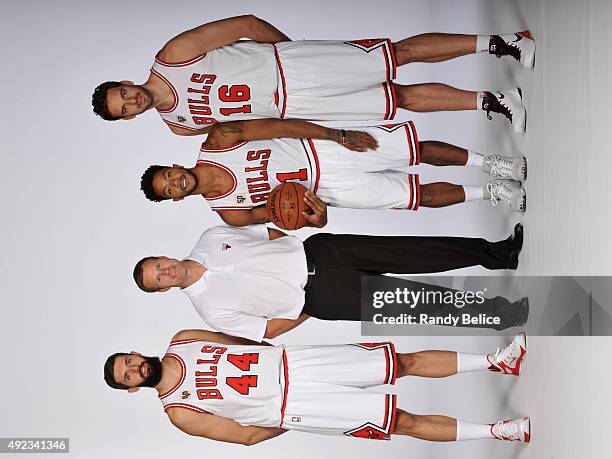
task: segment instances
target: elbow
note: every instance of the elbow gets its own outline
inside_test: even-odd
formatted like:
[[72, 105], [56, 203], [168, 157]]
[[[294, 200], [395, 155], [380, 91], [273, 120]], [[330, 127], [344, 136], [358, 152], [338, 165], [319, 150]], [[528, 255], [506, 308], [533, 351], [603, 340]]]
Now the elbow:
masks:
[[251, 434], [253, 435], [249, 435], [241, 441], [241, 444], [245, 446], [252, 446], [262, 442], [263, 440], [262, 438], [258, 438], [255, 434]]
[[270, 331], [266, 331], [264, 335], [264, 338], [269, 339], [273, 339], [280, 335], [281, 333], [277, 331], [272, 330]]

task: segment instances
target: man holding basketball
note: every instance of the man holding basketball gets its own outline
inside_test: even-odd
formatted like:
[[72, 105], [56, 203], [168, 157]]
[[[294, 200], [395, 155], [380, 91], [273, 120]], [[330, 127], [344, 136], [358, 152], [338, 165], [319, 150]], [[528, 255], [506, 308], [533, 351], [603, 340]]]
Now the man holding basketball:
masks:
[[221, 332], [258, 341], [264, 338], [273, 338], [299, 325], [310, 316], [328, 320], [361, 320], [361, 277], [388, 273], [405, 274], [438, 272], [478, 265], [491, 269], [516, 269], [523, 240], [522, 225], [516, 225], [514, 234], [506, 240], [491, 242], [478, 238], [342, 235], [319, 233], [303, 241], [260, 223], [238, 228], [226, 226], [213, 227], [204, 232], [189, 256], [182, 261], [160, 256], [142, 258], [134, 268], [134, 278], [139, 288], [147, 292], [165, 292], [176, 286], [188, 295], [197, 311], [208, 324]]
[[[363, 128], [358, 131], [335, 129], [300, 120], [250, 120], [215, 124], [202, 146], [198, 162], [194, 168], [151, 166], [142, 176], [141, 187], [146, 197], [154, 202], [166, 199], [180, 200], [189, 195], [202, 195], [227, 224], [238, 226], [268, 222], [265, 204], [272, 189], [284, 182], [300, 183], [310, 191], [307, 197], [310, 206], [314, 200], [325, 210], [325, 205], [366, 209], [384, 209], [393, 208], [416, 210], [420, 207], [441, 207], [473, 200], [489, 200], [495, 205], [500, 201], [519, 211], [525, 211], [526, 195], [519, 182], [526, 179], [526, 159], [494, 155], [486, 156], [439, 141], [419, 141], [415, 124], [410, 122]], [[400, 169], [421, 163], [436, 165], [476, 166], [492, 176], [487, 186], [464, 186], [441, 182], [421, 185], [417, 174], [408, 174]], [[316, 216], [306, 216], [312, 226], [323, 227], [327, 219]]]

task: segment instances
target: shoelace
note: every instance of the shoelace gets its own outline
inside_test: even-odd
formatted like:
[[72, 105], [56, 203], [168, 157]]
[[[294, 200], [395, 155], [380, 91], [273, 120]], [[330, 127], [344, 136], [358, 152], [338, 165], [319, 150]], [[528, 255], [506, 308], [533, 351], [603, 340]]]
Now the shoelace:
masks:
[[512, 123], [512, 114], [510, 110], [507, 106], [500, 102], [496, 96], [489, 92], [487, 97], [488, 99], [488, 104], [486, 109], [487, 118], [492, 121], [492, 117], [490, 114], [491, 111], [502, 114]]
[[512, 190], [507, 187], [502, 183], [494, 183], [490, 182], [486, 184], [486, 188], [490, 195], [490, 202], [495, 208], [500, 200], [510, 205], [512, 200]]
[[[519, 430], [515, 423], [511, 421], [498, 421], [494, 426], [492, 430], [495, 435], [502, 439], [509, 440], [519, 439]], [[497, 431], [497, 433], [494, 432]]]
[[508, 365], [510, 364], [513, 358], [514, 345], [512, 343], [506, 347], [502, 351], [499, 347], [494, 354], [492, 360], [492, 364], [496, 366], [496, 362], [502, 361]]
[[[495, 49], [495, 55], [498, 59], [505, 55], [508, 55], [514, 58], [520, 62], [521, 56], [521, 50], [518, 46], [518, 42], [512, 42], [508, 43], [504, 41], [501, 37], [497, 36], [494, 38], [496, 48]], [[519, 35], [515, 34], [519, 41], [523, 38]]]
[[498, 177], [508, 177], [508, 178], [512, 176], [512, 161], [502, 157], [496, 156], [486, 160], [491, 170], [491, 175], [494, 175]]

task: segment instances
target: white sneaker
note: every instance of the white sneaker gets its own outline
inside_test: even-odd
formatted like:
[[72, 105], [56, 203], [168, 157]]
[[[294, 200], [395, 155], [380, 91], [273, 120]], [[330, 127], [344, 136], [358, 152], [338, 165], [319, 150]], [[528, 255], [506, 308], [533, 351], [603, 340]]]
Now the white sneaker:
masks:
[[494, 354], [488, 354], [487, 358], [491, 365], [488, 370], [495, 372], [499, 372], [510, 375], [519, 376], [520, 374], [522, 363], [526, 355], [526, 334], [523, 332], [514, 337], [513, 341], [506, 347], [502, 350], [498, 349]]
[[485, 158], [482, 168], [484, 172], [489, 173], [493, 178], [506, 179], [511, 179], [519, 181], [525, 181], [527, 176], [527, 162], [525, 157], [508, 157], [497, 155], [490, 155]]
[[511, 56], [519, 62], [526, 68], [533, 68], [535, 60], [535, 43], [529, 31], [522, 31], [512, 34], [496, 35], [492, 35], [489, 44], [489, 53], [496, 55], [499, 59], [503, 56]]
[[491, 92], [486, 90], [482, 99], [482, 109], [487, 112], [487, 117], [490, 121], [492, 118], [489, 112], [499, 113], [505, 116], [511, 124], [517, 133], [524, 133], [526, 128], [526, 110], [522, 102], [522, 93], [520, 88], [507, 89], [509, 90]]
[[525, 212], [526, 206], [526, 193], [525, 191], [518, 182], [511, 180], [492, 180], [484, 187], [489, 194], [489, 200], [494, 207], [501, 201], [514, 210], [520, 212]]
[[490, 425], [490, 432], [497, 440], [514, 441], [519, 441], [529, 443], [530, 441], [530, 420], [528, 416], [520, 419], [500, 421], [494, 424]]

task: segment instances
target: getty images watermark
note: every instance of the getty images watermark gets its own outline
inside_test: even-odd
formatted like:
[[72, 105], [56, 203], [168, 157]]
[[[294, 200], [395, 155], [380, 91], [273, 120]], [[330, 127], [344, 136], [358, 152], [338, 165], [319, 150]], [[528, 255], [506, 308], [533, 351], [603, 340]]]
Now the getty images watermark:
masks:
[[512, 335], [518, 331], [526, 331], [532, 336], [612, 336], [612, 296], [610, 288], [612, 277], [600, 276], [435, 276], [431, 277], [395, 276], [362, 276], [361, 295], [361, 305], [362, 335], [367, 336], [438, 335], [495, 334], [499, 332]]
[[[391, 306], [392, 312], [388, 309], [384, 312], [374, 312], [372, 316], [372, 323], [380, 325], [440, 325], [457, 327], [462, 326], [476, 326], [491, 327], [500, 326], [502, 321], [500, 315], [468, 312], [464, 313], [454, 310], [443, 315], [431, 314], [431, 310], [427, 312], [418, 312], [418, 309], [426, 310], [428, 306], [451, 306], [457, 309], [462, 309], [468, 306], [481, 306], [487, 302], [486, 296], [487, 288], [476, 291], [466, 291], [450, 289], [443, 290], [437, 287], [427, 286], [415, 290], [411, 287], [396, 287], [391, 290], [375, 290], [371, 292], [371, 306], [376, 310]], [[397, 312], [398, 308], [403, 310], [407, 308], [411, 312]]]

